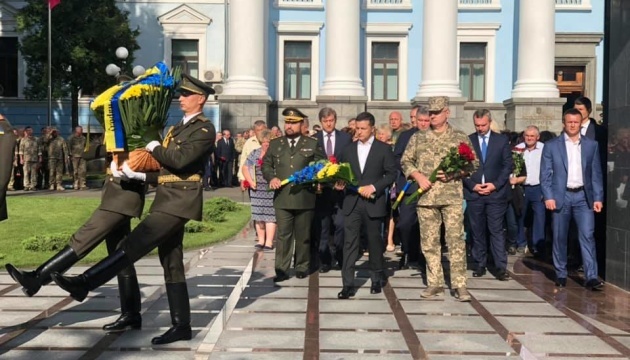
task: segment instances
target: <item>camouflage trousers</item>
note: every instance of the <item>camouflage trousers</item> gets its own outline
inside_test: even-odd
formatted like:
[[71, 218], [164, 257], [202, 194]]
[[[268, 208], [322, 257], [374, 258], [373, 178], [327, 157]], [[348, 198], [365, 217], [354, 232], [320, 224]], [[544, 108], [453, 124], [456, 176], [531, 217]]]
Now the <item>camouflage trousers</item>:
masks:
[[73, 174], [74, 184], [75, 189], [84, 188], [86, 187], [86, 160], [81, 157], [72, 157]]
[[461, 204], [452, 205], [418, 206], [417, 210], [419, 222], [421, 225], [421, 246], [422, 252], [426, 259], [427, 267], [427, 281], [429, 286], [434, 287], [441, 287], [444, 283], [444, 277], [441, 259], [440, 226], [444, 222], [445, 230], [445, 237], [449, 253], [451, 288], [455, 289], [466, 285], [466, 248], [464, 239], [463, 214], [463, 209]]
[[24, 176], [24, 189], [34, 189], [37, 184], [37, 177], [39, 165], [38, 162], [26, 161], [23, 166]]
[[55, 186], [62, 186], [62, 180], [64, 168], [64, 159], [49, 159], [48, 163], [49, 167], [49, 179], [51, 187]]

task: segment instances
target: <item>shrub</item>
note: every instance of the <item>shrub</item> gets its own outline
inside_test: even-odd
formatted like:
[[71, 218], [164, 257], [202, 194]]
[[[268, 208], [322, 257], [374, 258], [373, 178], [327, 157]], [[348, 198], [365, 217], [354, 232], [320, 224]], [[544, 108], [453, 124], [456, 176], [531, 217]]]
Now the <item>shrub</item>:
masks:
[[72, 234], [64, 233], [55, 233], [57, 234], [41, 235], [36, 235], [28, 238], [22, 241], [22, 245], [25, 250], [40, 252], [41, 251], [58, 251], [66, 246]]
[[204, 221], [212, 222], [216, 223], [220, 222], [224, 222], [226, 219], [225, 214], [229, 212], [233, 212], [239, 209], [239, 205], [235, 202], [227, 198], [219, 197], [218, 198], [214, 198], [204, 203], [203, 218]]
[[193, 233], [210, 232], [214, 230], [214, 228], [210, 225], [206, 223], [198, 221], [193, 221], [186, 222], [185, 228], [185, 232], [188, 233]]

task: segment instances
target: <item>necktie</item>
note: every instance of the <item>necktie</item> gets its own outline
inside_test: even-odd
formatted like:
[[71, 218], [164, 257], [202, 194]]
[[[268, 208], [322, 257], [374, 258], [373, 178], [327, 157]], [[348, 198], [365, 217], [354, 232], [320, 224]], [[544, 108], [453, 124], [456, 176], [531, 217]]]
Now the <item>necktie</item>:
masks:
[[295, 139], [291, 139], [290, 142], [290, 146], [291, 150], [293, 150], [295, 146]]
[[482, 138], [482, 145], [481, 147], [482, 159], [485, 163], [487, 151], [487, 142], [485, 134]]
[[331, 134], [327, 134], [328, 140], [327, 138], [326, 149], [326, 153], [328, 157], [332, 156], [333, 155], [332, 144], [331, 138]]

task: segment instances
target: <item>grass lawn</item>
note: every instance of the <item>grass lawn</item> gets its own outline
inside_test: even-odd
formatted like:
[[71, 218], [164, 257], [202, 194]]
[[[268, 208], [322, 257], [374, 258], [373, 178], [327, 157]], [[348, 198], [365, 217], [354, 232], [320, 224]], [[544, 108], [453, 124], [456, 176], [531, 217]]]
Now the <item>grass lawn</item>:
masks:
[[[22, 241], [36, 235], [47, 235], [63, 233], [72, 234], [87, 220], [100, 203], [100, 199], [96, 198], [33, 197], [28, 196], [12, 196], [7, 198], [10, 219], [0, 222], [0, 264], [11, 263], [17, 266], [37, 266], [54, 254], [54, 251], [30, 251], [23, 248]], [[208, 232], [186, 233], [184, 239], [184, 248], [189, 249], [199, 248], [214, 243], [229, 239], [238, 233], [248, 222], [251, 214], [248, 206], [239, 205], [237, 211], [226, 213], [226, 221], [219, 223], [208, 223], [212, 230]], [[81, 263], [95, 263], [107, 255], [105, 241], [83, 259]], [[132, 222], [132, 230], [139, 221], [135, 218]], [[152, 201], [146, 201], [145, 210], [150, 207]]]

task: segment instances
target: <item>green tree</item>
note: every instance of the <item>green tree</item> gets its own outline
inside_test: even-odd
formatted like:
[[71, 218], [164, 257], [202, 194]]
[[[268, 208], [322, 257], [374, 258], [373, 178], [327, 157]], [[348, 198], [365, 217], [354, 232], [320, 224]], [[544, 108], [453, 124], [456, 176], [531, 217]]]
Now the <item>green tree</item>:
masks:
[[[72, 98], [72, 127], [78, 125], [78, 96], [80, 91], [84, 94], [97, 94], [113, 84], [114, 80], [105, 73], [105, 66], [110, 63], [116, 63], [127, 73], [131, 73], [130, 65], [134, 59], [133, 52], [139, 48], [136, 40], [140, 30], [129, 28], [128, 13], [116, 7], [115, 0], [63, 0], [52, 11], [51, 17], [52, 21], [52, 99]], [[27, 5], [17, 13], [17, 29], [21, 36], [20, 51], [27, 64], [26, 73], [29, 82], [25, 89], [25, 96], [30, 99], [42, 100], [47, 98], [48, 90], [47, 64], [48, 60], [48, 0], [27, 0]], [[129, 50], [129, 56], [123, 65], [115, 55], [115, 49], [122, 45]]]

